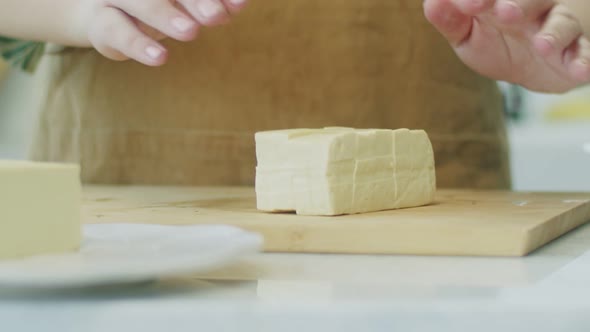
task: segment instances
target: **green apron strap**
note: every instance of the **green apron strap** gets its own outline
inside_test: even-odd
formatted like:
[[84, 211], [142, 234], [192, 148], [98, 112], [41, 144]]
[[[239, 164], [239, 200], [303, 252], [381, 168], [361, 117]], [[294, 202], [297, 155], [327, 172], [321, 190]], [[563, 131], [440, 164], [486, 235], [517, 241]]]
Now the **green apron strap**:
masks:
[[0, 56], [13, 66], [18, 67], [27, 72], [34, 72], [44, 53], [45, 49], [45, 43], [37, 42], [24, 41], [0, 36]]

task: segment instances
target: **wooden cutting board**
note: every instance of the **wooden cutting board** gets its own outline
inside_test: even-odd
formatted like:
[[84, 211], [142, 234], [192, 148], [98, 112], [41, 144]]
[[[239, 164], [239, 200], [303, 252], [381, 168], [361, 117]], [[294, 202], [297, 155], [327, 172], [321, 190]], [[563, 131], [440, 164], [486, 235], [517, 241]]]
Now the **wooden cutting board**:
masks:
[[265, 240], [265, 249], [271, 252], [438, 255], [508, 256], [523, 256], [590, 220], [590, 194], [556, 194], [447, 190], [439, 190], [435, 204], [425, 207], [348, 216], [330, 217], [310, 217], [291, 214], [270, 214], [257, 211], [255, 207], [255, 196], [252, 188], [132, 187], [90, 186], [85, 188], [84, 217], [87, 223], [151, 223], [173, 225], [200, 224], [228, 224], [264, 234]]

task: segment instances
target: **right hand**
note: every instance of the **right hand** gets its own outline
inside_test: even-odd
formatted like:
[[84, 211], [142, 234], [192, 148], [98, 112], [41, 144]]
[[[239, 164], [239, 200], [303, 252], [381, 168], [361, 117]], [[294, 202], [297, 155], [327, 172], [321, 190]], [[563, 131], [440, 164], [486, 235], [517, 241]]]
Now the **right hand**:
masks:
[[81, 2], [82, 18], [80, 22], [84, 28], [84, 37], [96, 50], [109, 59], [120, 61], [132, 59], [149, 66], [158, 66], [164, 64], [167, 58], [167, 50], [159, 41], [168, 37], [181, 41], [192, 41], [196, 36], [200, 26], [211, 26], [221, 24], [229, 20], [231, 14], [236, 13], [242, 9], [245, 4], [246, 0], [87, 0]]
[[556, 93], [565, 92], [584, 84], [590, 83], [590, 42], [583, 34], [582, 25], [576, 14], [567, 7], [554, 0], [424, 0], [424, 7], [427, 18], [448, 40], [461, 60], [476, 72], [493, 79], [515, 83], [534, 91]]

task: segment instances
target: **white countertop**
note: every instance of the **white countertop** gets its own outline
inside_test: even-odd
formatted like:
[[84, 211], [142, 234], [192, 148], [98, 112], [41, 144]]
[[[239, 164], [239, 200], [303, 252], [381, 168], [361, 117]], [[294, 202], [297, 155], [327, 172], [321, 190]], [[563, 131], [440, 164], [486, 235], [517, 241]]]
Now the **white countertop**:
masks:
[[478, 258], [373, 256], [273, 254], [261, 254], [206, 276], [189, 276], [132, 286], [56, 292], [32, 292], [0, 291], [0, 313], [1, 331], [177, 331], [309, 331], [423, 331], [429, 329], [439, 331], [506, 331], [510, 330], [561, 331], [587, 331], [590, 324], [590, 225], [567, 235], [526, 258]]

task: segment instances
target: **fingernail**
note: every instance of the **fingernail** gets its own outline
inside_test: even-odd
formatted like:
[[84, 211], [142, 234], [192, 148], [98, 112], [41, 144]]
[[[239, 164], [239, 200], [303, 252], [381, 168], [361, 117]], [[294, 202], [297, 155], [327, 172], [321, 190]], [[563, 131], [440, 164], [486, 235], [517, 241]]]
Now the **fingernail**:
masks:
[[470, 4], [471, 4], [472, 7], [478, 8], [482, 7], [484, 3], [483, 0], [472, 0]]
[[149, 46], [145, 49], [145, 53], [151, 58], [155, 60], [159, 58], [162, 54], [163, 52], [160, 48], [153, 46]]
[[172, 18], [171, 24], [180, 32], [186, 32], [190, 30], [194, 25], [194, 24], [195, 23], [190, 20], [183, 17], [177, 17], [173, 19]]
[[223, 7], [216, 1], [206, 0], [202, 0], [204, 1], [199, 2], [198, 7], [197, 7], [199, 12], [203, 17], [208, 18], [214, 17], [218, 15], [223, 11]]
[[509, 7], [511, 7], [518, 13], [523, 13], [523, 10], [521, 6], [516, 2], [511, 0], [509, 1], [505, 1], [505, 5]]
[[246, 0], [231, 0], [229, 2], [233, 5], [237, 5], [235, 6], [243, 4]]
[[541, 38], [547, 42], [551, 47], [552, 49], [555, 44], [556, 42], [556, 38], [554, 36], [550, 35], [543, 35]]
[[498, 13], [502, 19], [509, 21], [521, 19], [524, 15], [523, 9], [515, 2], [511, 0], [504, 0], [506, 1], [501, 1], [496, 9], [500, 12]]
[[504, 0], [500, 2], [501, 5], [513, 7], [519, 7], [517, 3], [512, 0]]

